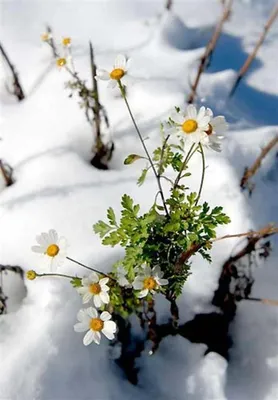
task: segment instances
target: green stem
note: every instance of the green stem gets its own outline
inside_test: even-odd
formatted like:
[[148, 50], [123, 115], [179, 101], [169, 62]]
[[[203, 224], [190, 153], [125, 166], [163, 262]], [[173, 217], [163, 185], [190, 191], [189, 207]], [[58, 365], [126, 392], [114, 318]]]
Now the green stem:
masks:
[[195, 144], [196, 143], [193, 143], [188, 152], [185, 158], [181, 168], [179, 172], [173, 186], [173, 190], [177, 187], [179, 182], [181, 178], [182, 173], [184, 170], [189, 161], [195, 152], [197, 150], [198, 146], [196, 147], [194, 151], [193, 151]]
[[197, 205], [200, 198], [203, 187], [205, 172], [205, 157], [202, 145], [199, 142], [200, 153], [201, 151], [202, 163], [202, 173], [200, 186], [197, 198], [195, 204], [196, 205]]
[[63, 277], [71, 279], [77, 279], [75, 278], [82, 279], [76, 276], [74, 277], [75, 276], [64, 275], [66, 274], [52, 273], [44, 273], [40, 274], [36, 273], [36, 276], [40, 277], [49, 276], [54, 276]]
[[114, 278], [109, 275], [102, 272], [94, 268], [89, 267], [82, 263], [67, 256], [66, 258], [70, 261], [75, 263], [81, 266], [82, 266], [82, 267], [95, 272], [101, 275], [105, 276], [114, 281], [117, 281]]
[[167, 216], [169, 216], [168, 209], [167, 209], [165, 200], [160, 180], [149, 153], [145, 144], [143, 138], [137, 125], [131, 110], [125, 94], [124, 88], [120, 80], [119, 79], [118, 83], [122, 96], [124, 100], [130, 116], [134, 126], [142, 145], [147, 156], [154, 174], [158, 184], [160, 194], [165, 212]]

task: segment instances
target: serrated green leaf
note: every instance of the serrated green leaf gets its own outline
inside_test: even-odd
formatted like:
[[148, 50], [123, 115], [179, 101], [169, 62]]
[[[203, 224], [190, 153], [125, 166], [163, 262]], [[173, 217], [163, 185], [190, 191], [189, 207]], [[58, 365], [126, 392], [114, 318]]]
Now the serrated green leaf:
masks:
[[137, 182], [138, 186], [141, 186], [144, 182], [145, 181], [148, 170], [146, 167], [145, 169], [143, 169], [141, 174], [140, 177], [139, 177]]
[[121, 204], [123, 208], [132, 212], [133, 210], [133, 200], [129, 195], [125, 194], [122, 197], [122, 199]]
[[108, 232], [110, 232], [113, 228], [107, 224], [103, 221], [100, 220], [93, 226], [94, 232], [99, 234], [102, 239]]
[[112, 226], [117, 226], [116, 217], [114, 211], [112, 207], [109, 207], [107, 211], [107, 217], [109, 221]]
[[124, 164], [127, 165], [131, 164], [138, 160], [138, 159], [142, 159], [145, 158], [136, 154], [130, 154], [129, 157], [128, 155], [124, 161]]
[[113, 231], [115, 232], [112, 232], [107, 236], [103, 239], [102, 244], [105, 245], [109, 245], [113, 247], [121, 241], [121, 237], [118, 235], [117, 231]]

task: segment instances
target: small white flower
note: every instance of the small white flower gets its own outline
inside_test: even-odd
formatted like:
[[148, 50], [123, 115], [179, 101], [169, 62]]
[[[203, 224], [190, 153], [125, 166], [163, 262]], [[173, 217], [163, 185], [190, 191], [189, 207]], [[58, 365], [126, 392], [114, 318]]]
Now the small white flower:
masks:
[[167, 279], [162, 279], [163, 275], [162, 271], [161, 271], [160, 267], [157, 266], [152, 269], [148, 266], [144, 266], [142, 271], [135, 279], [133, 283], [133, 288], [136, 290], [140, 290], [138, 297], [141, 298], [146, 297], [150, 291], [153, 295], [160, 287], [161, 286], [169, 284]]
[[188, 141], [192, 143], [200, 143], [207, 136], [205, 131], [209, 128], [210, 116], [206, 114], [206, 108], [202, 106], [198, 112], [194, 105], [188, 105], [186, 109], [185, 113], [177, 112], [177, 111], [171, 116], [171, 120], [176, 124], [171, 128], [171, 132], [175, 132], [184, 137]]
[[213, 117], [213, 113], [211, 109], [207, 107], [206, 112], [206, 114], [211, 118], [209, 123], [209, 127], [207, 131], [206, 132], [207, 136], [206, 140], [204, 139], [203, 143], [204, 145], [209, 147], [216, 151], [220, 152], [221, 150], [221, 142], [224, 138], [223, 134], [227, 131], [228, 127], [228, 125], [226, 121], [224, 116], [219, 116]]
[[55, 271], [58, 267], [62, 265], [66, 258], [67, 242], [63, 236], [59, 238], [57, 233], [54, 229], [50, 229], [48, 233], [43, 232], [35, 238], [39, 245], [33, 246], [31, 247], [32, 251], [38, 253], [42, 254], [46, 257], [49, 267], [51, 271]]
[[92, 298], [94, 303], [95, 307], [100, 308], [104, 304], [108, 304], [110, 300], [108, 293], [107, 292], [111, 289], [107, 285], [109, 278], [107, 277], [100, 279], [97, 273], [93, 272], [87, 277], [82, 278], [82, 287], [78, 287], [77, 290], [82, 297], [83, 304], [88, 303]]
[[107, 87], [110, 88], [115, 88], [118, 84], [119, 80], [124, 86], [128, 86], [131, 82], [130, 78], [127, 74], [127, 72], [130, 66], [130, 58], [128, 61], [124, 55], [118, 55], [115, 60], [115, 62], [112, 71], [109, 72], [106, 70], [101, 69], [97, 70], [96, 80], [104, 80], [109, 81]]
[[83, 339], [83, 344], [86, 346], [90, 344], [94, 341], [96, 344], [100, 344], [101, 336], [100, 331], [110, 340], [114, 339], [116, 330], [117, 329], [115, 321], [110, 321], [111, 317], [111, 313], [104, 311], [99, 315], [97, 310], [92, 307], [88, 307], [90, 308], [80, 310], [77, 315], [77, 319], [79, 322], [74, 325], [75, 332], [83, 332], [88, 331], [85, 335]]
[[122, 266], [121, 266], [117, 268], [116, 276], [117, 274], [117, 280], [120, 286], [123, 287], [129, 288], [132, 287], [132, 286], [126, 277], [127, 273], [126, 269]]

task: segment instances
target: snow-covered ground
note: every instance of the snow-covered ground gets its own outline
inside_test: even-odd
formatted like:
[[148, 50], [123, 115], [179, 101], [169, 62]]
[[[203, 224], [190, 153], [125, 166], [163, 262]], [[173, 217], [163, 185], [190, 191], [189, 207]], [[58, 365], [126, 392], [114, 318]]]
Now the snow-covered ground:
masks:
[[[53, 227], [70, 242], [69, 255], [85, 263], [94, 265], [106, 272], [121, 254], [119, 250], [101, 246], [100, 239], [93, 232], [92, 226], [112, 206], [119, 212], [121, 194], [128, 193], [147, 210], [156, 192], [155, 180], [150, 175], [143, 187], [136, 186], [136, 180], [144, 163], [138, 162], [131, 166], [124, 166], [123, 161], [129, 153], [141, 153], [140, 145], [121, 98], [100, 85], [101, 102], [107, 107], [116, 148], [109, 171], [98, 171], [89, 165], [92, 142], [90, 128], [75, 100], [68, 97], [63, 84], [69, 78], [64, 70], [58, 71], [53, 62], [49, 48], [39, 40], [47, 22], [52, 26], [55, 37], [71, 36], [76, 67], [82, 77], [90, 79], [88, 41], [92, 39], [98, 66], [109, 67], [117, 54], [122, 52], [133, 58], [132, 72], [136, 82], [128, 93], [130, 103], [143, 134], [149, 137], [146, 143], [151, 150], [159, 144], [159, 123], [169, 115], [174, 106], [183, 106], [200, 57], [221, 10], [220, 0], [194, 0], [174, 1], [173, 13], [164, 13], [162, 0], [35, 1], [1, 0], [1, 40], [19, 72], [28, 99], [18, 104], [5, 90], [5, 69], [1, 68], [0, 156], [13, 167], [16, 183], [0, 193], [0, 264], [19, 265], [25, 270], [39, 269], [37, 256], [30, 251], [36, 235]], [[145, 350], [139, 361], [140, 369], [138, 386], [132, 386], [112, 360], [111, 350], [104, 340], [100, 346], [83, 347], [81, 336], [72, 330], [81, 303], [73, 288], [62, 280], [43, 279], [32, 282], [26, 281], [27, 295], [21, 280], [10, 275], [4, 277], [3, 287], [9, 296], [8, 313], [0, 318], [0, 400], [116, 400], [120, 399], [191, 400], [278, 400], [278, 308], [250, 302], [241, 302], [231, 329], [234, 344], [230, 351], [229, 365], [219, 354], [211, 353], [204, 357], [205, 344], [193, 344], [178, 336], [164, 338], [157, 353], [150, 358]], [[222, 205], [232, 221], [227, 227], [219, 229], [219, 235], [254, 229], [278, 220], [278, 166], [273, 153], [267, 157], [255, 179], [256, 187], [252, 197], [240, 191], [239, 183], [245, 166], [252, 163], [260, 150], [278, 131], [278, 97], [277, 52], [278, 22], [274, 24], [250, 71], [231, 100], [226, 99], [237, 70], [253, 47], [275, 1], [251, 0], [236, 0], [232, 17], [227, 23], [208, 71], [203, 75], [199, 90], [200, 102], [225, 115], [231, 126], [221, 154], [208, 152], [206, 179], [202, 196], [213, 205]], [[181, 322], [190, 320], [195, 314], [212, 310], [210, 303], [223, 262], [230, 254], [237, 240], [217, 243], [213, 250], [213, 264], [209, 265], [198, 257], [193, 260], [192, 273], [179, 300]], [[254, 296], [278, 298], [277, 239], [272, 238], [274, 251], [268, 261], [255, 271]], [[192, 189], [198, 189], [200, 164], [197, 156], [191, 163], [194, 178], [189, 181]], [[62, 272], [74, 274], [81, 270], [68, 262], [61, 268]], [[159, 321], [168, 317], [168, 304], [159, 305]]]

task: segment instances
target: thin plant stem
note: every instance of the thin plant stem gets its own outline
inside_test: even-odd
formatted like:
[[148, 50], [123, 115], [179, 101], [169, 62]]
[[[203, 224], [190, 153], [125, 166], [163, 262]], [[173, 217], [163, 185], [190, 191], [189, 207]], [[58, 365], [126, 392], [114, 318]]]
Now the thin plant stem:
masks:
[[130, 116], [134, 126], [142, 145], [147, 156], [154, 174], [158, 184], [159, 190], [165, 212], [168, 217], [169, 217], [169, 213], [166, 204], [164, 196], [163, 191], [159, 177], [153, 163], [147, 148], [144, 142], [143, 138], [137, 125], [131, 110], [125, 94], [124, 88], [120, 80], [119, 79], [118, 83], [122, 96], [124, 100]]
[[173, 188], [174, 190], [178, 185], [178, 184], [181, 178], [182, 172], [184, 171], [185, 167], [197, 149], [197, 146], [194, 151], [193, 153], [192, 151], [195, 145], [195, 143], [193, 143], [188, 152], [185, 158], [180, 171], [174, 183]]
[[104, 276], [105, 276], [114, 281], [117, 281], [114, 278], [109, 275], [94, 268], [89, 267], [82, 263], [67, 256], [66, 258], [70, 261], [75, 263], [87, 269], [95, 272]]
[[49, 276], [53, 276], [64, 277], [70, 279], [77, 279], [75, 278], [82, 279], [76, 276], [72, 276], [63, 274], [55, 273], [46, 273], [40, 274], [36, 273], [36, 276], [40, 277]]
[[201, 151], [202, 163], [202, 173], [200, 186], [198, 194], [195, 205], [197, 205], [199, 201], [203, 187], [205, 172], [205, 158], [203, 148], [201, 144], [202, 143], [199, 143], [200, 153]]

